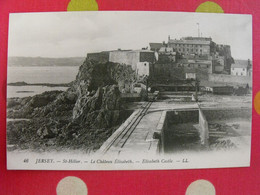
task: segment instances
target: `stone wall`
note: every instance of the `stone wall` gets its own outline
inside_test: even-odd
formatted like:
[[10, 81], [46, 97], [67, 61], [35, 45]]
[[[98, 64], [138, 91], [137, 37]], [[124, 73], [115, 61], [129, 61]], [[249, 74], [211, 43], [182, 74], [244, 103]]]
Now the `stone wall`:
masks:
[[174, 80], [180, 80], [185, 79], [185, 75], [184, 68], [182, 67], [176, 67], [176, 64], [167, 63], [163, 64], [156, 63], [151, 65], [150, 70], [151, 79], [158, 83], [172, 82]]
[[115, 51], [111, 51], [109, 54], [109, 61], [111, 62], [123, 64], [127, 65], [131, 65], [132, 69], [135, 70], [136, 70], [139, 62], [154, 62], [155, 60], [154, 52], [142, 51], [134, 51], [122, 50], [119, 50]]
[[131, 65], [132, 69], [135, 70], [136, 70], [136, 66], [139, 61], [140, 57], [140, 53], [139, 52], [127, 51], [119, 50], [117, 51], [113, 51], [109, 53], [109, 61], [111, 62], [123, 64], [127, 65]]
[[109, 60], [109, 52], [100, 52], [96, 53], [89, 53], [87, 54], [87, 58], [90, 60], [94, 60], [100, 62], [108, 62]]
[[250, 119], [252, 114], [252, 110], [248, 108], [243, 108], [237, 107], [239, 108], [225, 109], [220, 109], [216, 110], [210, 109], [203, 109], [203, 112], [208, 122], [211, 123], [214, 121], [218, 121], [232, 118], [246, 118]]
[[196, 73], [196, 77], [200, 80], [208, 80], [208, 69], [206, 68], [201, 67], [197, 68], [191, 67], [179, 67], [175, 64], [174, 63], [164, 64], [159, 64], [155, 63], [157, 64], [152, 64], [150, 70], [150, 74], [152, 79], [155, 80], [160, 83], [167, 81], [168, 82], [172, 82], [176, 80], [182, 80], [186, 79], [186, 73]]
[[240, 85], [239, 84], [245, 85], [248, 84], [251, 88], [252, 86], [252, 77], [248, 76], [235, 76], [231, 75], [217, 74], [209, 74], [209, 81], [215, 82], [219, 82], [236, 84]]

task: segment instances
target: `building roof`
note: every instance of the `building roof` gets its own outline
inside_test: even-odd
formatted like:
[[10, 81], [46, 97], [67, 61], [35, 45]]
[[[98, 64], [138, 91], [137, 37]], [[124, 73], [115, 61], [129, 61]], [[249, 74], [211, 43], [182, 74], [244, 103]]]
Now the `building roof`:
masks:
[[180, 39], [169, 39], [168, 43], [169, 41], [169, 43], [182, 44], [193, 44], [197, 45], [195, 44], [202, 45], [209, 45], [211, 41], [211, 38], [201, 37], [184, 37]]
[[248, 66], [248, 61], [246, 60], [235, 60], [235, 63], [231, 65], [231, 68], [247, 68]]
[[236, 64], [248, 64], [248, 60], [234, 59], [236, 60], [234, 60]]
[[169, 43], [182, 44], [187, 44], [202, 45], [210, 45], [210, 41], [206, 41], [194, 40], [174, 40], [170, 39], [169, 42]]
[[113, 53], [120, 52], [133, 53], [139, 52], [142, 53], [140, 52], [147, 53], [154, 53], [154, 51], [148, 50], [114, 50], [109, 52], [115, 52]]
[[241, 64], [233, 64], [232, 63], [231, 68], [247, 68], [247, 65]]
[[117, 50], [111, 50], [107, 52], [129, 52], [134, 50], [123, 50], [119, 49]]
[[151, 49], [159, 50], [163, 45], [162, 43], [149, 43]]
[[154, 53], [154, 51], [150, 50], [145, 50], [147, 49], [143, 50], [132, 50], [132, 52], [143, 52], [150, 53]]
[[182, 37], [182, 39], [187, 40], [201, 40], [212, 41], [212, 38], [210, 37], [193, 37], [189, 36], [187, 37]]
[[110, 50], [106, 51], [92, 52], [86, 54], [101, 54], [113, 52], [118, 52], [119, 51], [124, 52], [128, 51], [128, 52], [133, 50], [124, 50], [118, 49], [120, 50]]

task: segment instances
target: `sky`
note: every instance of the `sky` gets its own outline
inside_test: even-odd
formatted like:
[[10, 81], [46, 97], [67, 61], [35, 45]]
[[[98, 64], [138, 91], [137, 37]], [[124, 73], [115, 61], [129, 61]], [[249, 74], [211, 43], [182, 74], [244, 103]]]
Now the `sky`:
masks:
[[172, 40], [187, 36], [198, 36], [198, 23], [203, 37], [210, 37], [218, 44], [226, 44], [231, 46], [231, 54], [236, 59], [252, 59], [252, 19], [251, 15], [220, 14], [196, 13], [170, 12], [110, 12], [92, 11], [90, 12], [66, 12], [32, 13], [20, 13], [10, 14], [9, 21], [9, 31], [8, 56], [45, 57], [73, 57], [86, 56], [87, 53], [119, 49], [140, 49], [144, 47], [148, 47], [150, 42], [158, 42], [167, 41], [169, 34]]

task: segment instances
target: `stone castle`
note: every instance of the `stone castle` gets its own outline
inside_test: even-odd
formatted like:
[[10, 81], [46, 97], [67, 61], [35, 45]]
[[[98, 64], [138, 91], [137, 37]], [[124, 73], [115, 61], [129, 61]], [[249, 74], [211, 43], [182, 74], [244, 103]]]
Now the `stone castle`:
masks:
[[[252, 72], [252, 66], [248, 63], [243, 63], [245, 65], [235, 66], [236, 62], [231, 55], [231, 47], [228, 45], [217, 44], [209, 37], [184, 37], [180, 39], [171, 39], [169, 35], [168, 42], [156, 43], [150, 43], [150, 49], [146, 48], [139, 50], [121, 50], [121, 49], [110, 51], [106, 51], [95, 53], [88, 53], [87, 58], [91, 60], [106, 62], [113, 62], [131, 66], [138, 76], [142, 78], [146, 76], [152, 76], [158, 79], [162, 78], [174, 80], [187, 79], [194, 79], [197, 77], [202, 80], [209, 77], [212, 74], [219, 74], [241, 76], [250, 76], [249, 73]], [[240, 72], [240, 68], [242, 68]]]

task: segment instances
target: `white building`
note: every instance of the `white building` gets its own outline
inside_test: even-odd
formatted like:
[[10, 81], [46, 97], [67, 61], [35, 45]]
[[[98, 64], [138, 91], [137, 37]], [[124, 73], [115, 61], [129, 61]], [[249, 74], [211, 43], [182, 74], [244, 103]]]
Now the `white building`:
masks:
[[248, 74], [248, 65], [247, 61], [241, 60], [236, 60], [234, 64], [231, 65], [231, 75], [236, 76], [247, 76]]

